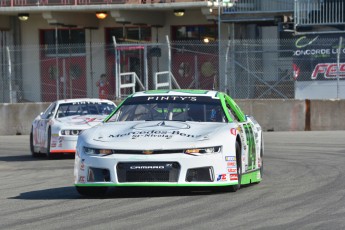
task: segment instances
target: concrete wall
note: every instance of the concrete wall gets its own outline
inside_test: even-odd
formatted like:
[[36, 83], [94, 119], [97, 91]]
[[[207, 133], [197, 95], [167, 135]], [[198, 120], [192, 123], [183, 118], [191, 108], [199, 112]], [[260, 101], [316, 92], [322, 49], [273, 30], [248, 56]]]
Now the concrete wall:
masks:
[[[345, 100], [286, 100], [273, 99], [269, 100], [235, 100], [247, 115], [253, 115], [262, 127], [264, 131], [294, 131], [317, 130], [345, 130]], [[30, 132], [31, 124], [35, 117], [46, 109], [50, 103], [19, 103], [17, 104], [0, 104], [0, 135], [28, 135]]]
[[345, 100], [310, 100], [310, 130], [345, 130]]
[[6, 103], [4, 104], [0, 104], [0, 135], [25, 135], [30, 134], [31, 124], [35, 117], [45, 110], [49, 105], [51, 103], [24, 103], [10, 104]]
[[268, 99], [264, 100], [236, 100], [237, 104], [240, 106], [244, 113], [251, 115], [255, 118], [265, 131], [305, 131], [305, 124], [306, 104], [304, 100], [290, 100]]

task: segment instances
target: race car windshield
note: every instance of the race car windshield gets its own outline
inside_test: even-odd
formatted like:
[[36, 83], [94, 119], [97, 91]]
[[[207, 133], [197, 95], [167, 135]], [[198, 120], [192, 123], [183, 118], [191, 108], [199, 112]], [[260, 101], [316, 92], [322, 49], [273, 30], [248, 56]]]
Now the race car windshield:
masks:
[[68, 103], [60, 104], [57, 113], [56, 117], [59, 118], [70, 116], [81, 115], [107, 115], [111, 113], [115, 108], [116, 107], [112, 104], [99, 102], [77, 102], [73, 103]]
[[[173, 97], [162, 97], [164, 100], [156, 99], [149, 100], [152, 97], [128, 98], [122, 105], [108, 121], [108, 122], [123, 121], [137, 121], [141, 120], [150, 121], [159, 121], [163, 120], [178, 121], [186, 121], [209, 122], [225, 122], [226, 120], [220, 101], [215, 99], [210, 98], [210, 100], [200, 99], [198, 100], [199, 96], [189, 100], [180, 100], [179, 97]], [[207, 97], [199, 97], [203, 98]]]

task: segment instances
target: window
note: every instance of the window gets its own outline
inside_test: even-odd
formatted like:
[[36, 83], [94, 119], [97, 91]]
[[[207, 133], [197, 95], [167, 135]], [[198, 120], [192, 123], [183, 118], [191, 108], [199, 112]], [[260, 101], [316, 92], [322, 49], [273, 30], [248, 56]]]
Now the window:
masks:
[[[47, 56], [56, 56], [56, 54], [59, 56], [76, 56], [85, 55], [85, 30], [81, 29], [58, 29], [56, 34], [56, 29], [51, 29], [47, 30], [41, 30], [41, 43], [44, 47], [44, 54]], [[56, 37], [57, 39], [57, 45], [56, 42]]]
[[213, 25], [197, 25], [195, 26], [173, 26], [172, 28], [173, 40], [177, 41], [182, 40], [200, 40], [200, 41], [206, 38], [207, 38], [211, 41], [213, 41], [217, 39], [217, 32], [218, 34], [217, 26]]
[[151, 41], [151, 28], [149, 27], [127, 27], [121, 28], [123, 27], [118, 27], [116, 28], [108, 28], [106, 31], [106, 43], [108, 44], [112, 44], [113, 42], [113, 36], [115, 36], [116, 42], [118, 43], [127, 42], [125, 43], [134, 42], [147, 41]]
[[42, 118], [47, 119], [51, 118], [53, 115], [56, 107], [56, 103], [54, 103], [50, 105], [44, 113], [42, 117]]

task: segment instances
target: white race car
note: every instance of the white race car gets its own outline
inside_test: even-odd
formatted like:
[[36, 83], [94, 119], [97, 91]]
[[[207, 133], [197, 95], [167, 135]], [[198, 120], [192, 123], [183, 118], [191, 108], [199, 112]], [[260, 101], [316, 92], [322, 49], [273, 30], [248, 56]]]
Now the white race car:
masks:
[[101, 123], [116, 107], [115, 103], [109, 100], [97, 99], [73, 99], [59, 100], [54, 102], [43, 112], [35, 118], [32, 124], [30, 136], [30, 149], [33, 157], [37, 157], [45, 153], [49, 157], [55, 154], [68, 153], [75, 153], [76, 146], [78, 135], [84, 130]]
[[229, 95], [216, 91], [196, 90], [153, 91], [139, 92], [130, 96], [100, 125], [84, 131], [78, 138], [75, 160], [74, 172], [76, 189], [82, 195], [97, 196], [104, 195], [109, 187], [115, 186], [226, 186], [232, 191], [238, 190], [241, 185], [260, 182], [263, 168], [263, 142], [261, 126], [250, 116], [246, 116]]

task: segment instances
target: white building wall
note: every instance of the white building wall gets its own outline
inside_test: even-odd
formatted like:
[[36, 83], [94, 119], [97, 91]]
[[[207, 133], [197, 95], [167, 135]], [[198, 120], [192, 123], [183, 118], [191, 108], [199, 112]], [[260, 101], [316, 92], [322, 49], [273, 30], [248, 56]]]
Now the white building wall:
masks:
[[[39, 29], [54, 29], [54, 26], [48, 24], [47, 20], [42, 17], [42, 14], [32, 14], [27, 22], [21, 22], [22, 45], [23, 49], [22, 51], [23, 95], [25, 100], [38, 102], [42, 101], [41, 94], [41, 68], [39, 48]], [[98, 89], [96, 86], [96, 82], [101, 74], [111, 67], [106, 66], [105, 53], [105, 28], [114, 27], [120, 27], [124, 25], [115, 22], [117, 20], [109, 15], [105, 20], [99, 20], [99, 27], [91, 31], [92, 35], [90, 40], [90, 30], [86, 29], [85, 34], [87, 71], [86, 69], [87, 81], [87, 85], [88, 97], [98, 97]], [[167, 35], [171, 41], [171, 25], [204, 25], [213, 23], [206, 20], [206, 16], [202, 14], [200, 9], [194, 10], [186, 10], [184, 17], [177, 17], [173, 14], [173, 10], [169, 10], [156, 14], [153, 12], [148, 16], [148, 11], [142, 12], [146, 21], [154, 22], [157, 24], [162, 24], [165, 26], [158, 29], [158, 42], [162, 44], [167, 44], [166, 37]], [[164, 71], [168, 70], [168, 61], [160, 63], [160, 70]], [[152, 41], [156, 42], [156, 28], [152, 27]], [[134, 14], [133, 18], [128, 18], [132, 23], [138, 21], [139, 14]], [[226, 31], [226, 24], [222, 24], [222, 31]], [[221, 33], [223, 38], [227, 38], [227, 33]], [[162, 50], [162, 54], [166, 55], [166, 50]], [[90, 55], [92, 52], [92, 70]], [[90, 51], [90, 42], [93, 48]], [[131, 23], [127, 26], [133, 26]], [[148, 23], [148, 26], [153, 25]]]
[[29, 101], [40, 102], [41, 100], [41, 85], [40, 68], [39, 43], [39, 29], [48, 28], [52, 28], [47, 23], [41, 16], [37, 14], [32, 14], [30, 19], [24, 22], [21, 22], [21, 26], [22, 56], [22, 67], [23, 91], [24, 99]]

